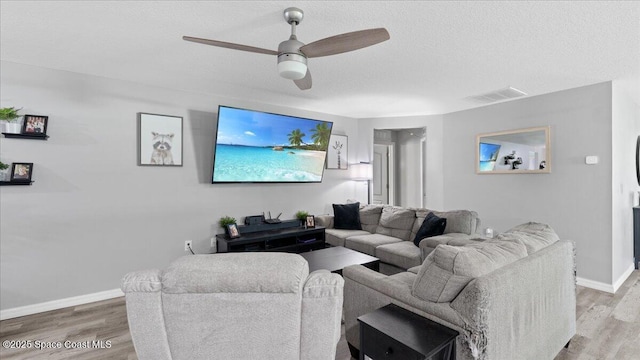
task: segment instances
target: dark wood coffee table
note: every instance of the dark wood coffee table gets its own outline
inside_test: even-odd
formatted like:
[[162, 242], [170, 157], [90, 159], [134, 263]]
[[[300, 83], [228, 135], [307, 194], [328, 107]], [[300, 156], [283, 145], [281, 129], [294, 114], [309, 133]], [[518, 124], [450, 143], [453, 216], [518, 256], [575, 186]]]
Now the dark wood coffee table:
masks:
[[341, 274], [344, 268], [351, 265], [362, 265], [376, 271], [379, 271], [379, 259], [375, 257], [349, 249], [344, 247], [338, 246], [308, 252], [300, 253], [308, 262], [310, 272], [317, 270], [324, 269]]

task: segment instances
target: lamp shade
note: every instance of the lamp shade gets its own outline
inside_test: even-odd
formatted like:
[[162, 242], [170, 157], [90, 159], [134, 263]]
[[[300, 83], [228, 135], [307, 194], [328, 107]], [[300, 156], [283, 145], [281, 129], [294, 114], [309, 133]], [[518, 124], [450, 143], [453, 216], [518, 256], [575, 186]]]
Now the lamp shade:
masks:
[[372, 164], [364, 162], [360, 162], [352, 165], [350, 167], [352, 171], [352, 179], [360, 181], [371, 180], [373, 177], [373, 168]]

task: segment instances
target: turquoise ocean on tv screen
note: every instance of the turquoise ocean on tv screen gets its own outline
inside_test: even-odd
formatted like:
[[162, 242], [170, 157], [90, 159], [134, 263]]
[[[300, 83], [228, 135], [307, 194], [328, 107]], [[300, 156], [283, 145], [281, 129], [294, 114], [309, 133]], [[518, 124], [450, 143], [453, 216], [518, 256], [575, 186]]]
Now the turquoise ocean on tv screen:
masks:
[[237, 181], [250, 182], [296, 182], [300, 181], [311, 182], [321, 182], [326, 152], [285, 148], [281, 150], [275, 150], [271, 147], [260, 147], [236, 145], [216, 144], [216, 160], [213, 175], [214, 182], [233, 182]]

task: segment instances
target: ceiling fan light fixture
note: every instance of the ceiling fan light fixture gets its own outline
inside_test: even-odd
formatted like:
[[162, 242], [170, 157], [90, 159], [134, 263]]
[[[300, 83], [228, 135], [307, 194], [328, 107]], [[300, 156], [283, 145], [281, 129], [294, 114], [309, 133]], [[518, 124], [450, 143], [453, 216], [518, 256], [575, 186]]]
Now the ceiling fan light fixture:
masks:
[[287, 79], [294, 80], [295, 85], [301, 90], [309, 90], [312, 85], [312, 76], [307, 67], [307, 58], [321, 57], [349, 52], [371, 46], [390, 39], [388, 31], [383, 28], [368, 29], [336, 35], [305, 44], [297, 40], [296, 29], [304, 17], [304, 13], [300, 8], [291, 7], [284, 10], [283, 14], [285, 20], [291, 27], [291, 34], [289, 38], [279, 44], [277, 52], [272, 50], [222, 41], [199, 38], [187, 36], [183, 36], [183, 40], [224, 48], [268, 55], [277, 55], [277, 66], [280, 76]]
[[298, 54], [282, 54], [278, 56], [278, 70], [281, 77], [292, 80], [298, 80], [304, 78], [306, 74], [307, 70], [307, 65], [306, 58]]

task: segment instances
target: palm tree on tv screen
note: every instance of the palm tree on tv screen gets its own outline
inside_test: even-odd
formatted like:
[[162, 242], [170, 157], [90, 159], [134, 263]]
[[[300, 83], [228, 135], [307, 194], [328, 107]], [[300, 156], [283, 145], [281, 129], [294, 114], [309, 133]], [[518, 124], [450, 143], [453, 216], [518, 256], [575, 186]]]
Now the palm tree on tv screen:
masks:
[[313, 133], [311, 137], [315, 144], [319, 146], [320, 149], [326, 149], [329, 141], [331, 131], [326, 123], [318, 123], [315, 128], [311, 130]]
[[288, 133], [288, 138], [291, 144], [297, 147], [298, 147], [302, 144], [302, 139], [305, 135], [306, 134], [302, 133], [300, 129], [294, 129], [289, 135]]

